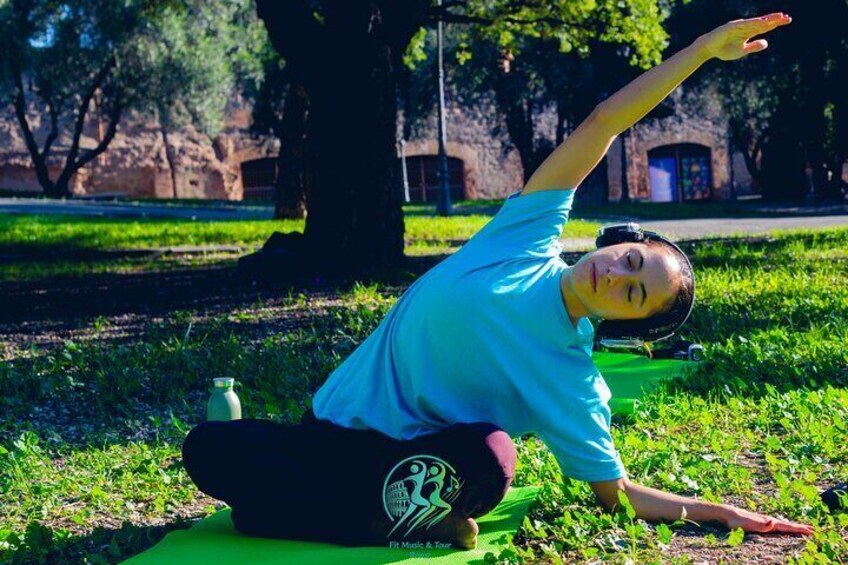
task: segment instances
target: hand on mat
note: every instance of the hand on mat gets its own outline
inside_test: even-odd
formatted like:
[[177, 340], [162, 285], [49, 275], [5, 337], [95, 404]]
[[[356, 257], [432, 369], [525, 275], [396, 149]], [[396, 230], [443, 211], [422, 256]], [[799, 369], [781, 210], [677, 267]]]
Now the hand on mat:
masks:
[[733, 20], [699, 37], [697, 41], [701, 43], [704, 49], [712, 56], [725, 61], [738, 59], [748, 54], [758, 52], [766, 49], [768, 45], [767, 39], [759, 39], [749, 43], [751, 37], [763, 34], [791, 22], [791, 17], [780, 12], [776, 12], [765, 16], [746, 19]]
[[812, 526], [793, 522], [756, 513], [735, 507], [731, 507], [726, 522], [727, 528], [731, 530], [740, 527], [746, 532], [769, 533], [767, 532], [782, 533], [792, 533], [808, 535], [812, 534], [813, 530]]

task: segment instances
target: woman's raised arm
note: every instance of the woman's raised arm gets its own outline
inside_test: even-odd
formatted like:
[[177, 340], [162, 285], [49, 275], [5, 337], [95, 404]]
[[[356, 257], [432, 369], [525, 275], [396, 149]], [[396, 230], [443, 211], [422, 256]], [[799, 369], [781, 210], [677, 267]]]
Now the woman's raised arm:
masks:
[[533, 174], [523, 189], [522, 194], [547, 189], [576, 188], [604, 156], [615, 137], [636, 123], [664, 99], [667, 95], [706, 61], [714, 57], [724, 60], [732, 60], [766, 49], [768, 41], [761, 39], [748, 43], [750, 38], [791, 22], [791, 18], [781, 13], [774, 13], [767, 16], [731, 21], [698, 38], [690, 45], [659, 65], [647, 71], [598, 105], [594, 110], [562, 144], [554, 150]]

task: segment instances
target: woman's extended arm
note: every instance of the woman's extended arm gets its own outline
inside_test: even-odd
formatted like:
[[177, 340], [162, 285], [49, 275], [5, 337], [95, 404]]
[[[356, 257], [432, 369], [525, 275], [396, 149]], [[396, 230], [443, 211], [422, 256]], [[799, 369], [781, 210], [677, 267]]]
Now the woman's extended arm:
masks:
[[746, 42], [752, 37], [789, 23], [791, 18], [779, 13], [757, 18], [734, 20], [700, 37], [690, 45], [659, 65], [644, 73], [597, 106], [590, 115], [537, 169], [524, 187], [523, 193], [549, 189], [577, 187], [599, 162], [616, 136], [636, 123], [658, 104], [686, 78], [710, 58], [715, 57], [724, 60], [732, 60], [767, 48], [766, 40]]
[[729, 529], [740, 527], [747, 532], [780, 532], [810, 535], [814, 530], [811, 526], [759, 514], [725, 504], [719, 504], [676, 495], [634, 483], [625, 478], [612, 481], [595, 482], [589, 483], [601, 503], [607, 510], [611, 510], [618, 504], [617, 491], [624, 491], [638, 518], [650, 521], [673, 521], [683, 517], [696, 522], [717, 521], [723, 524]]

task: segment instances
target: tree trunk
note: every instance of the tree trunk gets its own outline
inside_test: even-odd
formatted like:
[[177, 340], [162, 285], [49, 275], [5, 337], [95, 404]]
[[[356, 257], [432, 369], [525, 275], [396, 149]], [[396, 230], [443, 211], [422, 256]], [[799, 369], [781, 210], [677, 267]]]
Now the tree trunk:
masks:
[[280, 135], [281, 146], [277, 166], [275, 219], [287, 218], [300, 219], [306, 217], [306, 201], [308, 189], [306, 175], [305, 150], [308, 107], [308, 97], [305, 87], [299, 83], [292, 83], [289, 89], [282, 119]]
[[258, 15], [265, 23], [272, 43], [290, 69], [292, 83], [304, 84], [309, 103], [305, 152], [308, 190], [305, 234], [282, 234], [270, 238], [260, 254], [244, 258], [240, 263], [245, 273], [274, 279], [292, 274], [348, 274], [404, 264], [403, 244], [402, 187], [395, 146], [397, 103], [395, 95], [395, 70], [412, 36], [426, 20], [431, 0], [418, 0], [401, 3], [373, 0], [328, 0], [318, 5], [301, 0], [286, 2], [257, 0]]
[[557, 119], [555, 135], [555, 144], [557, 147], [562, 144], [565, 138], [566, 128], [566, 121], [568, 118], [566, 101], [559, 96], [556, 101], [556, 109]]
[[764, 199], [768, 201], [786, 201], [803, 199], [807, 191], [805, 182], [803, 150], [796, 136], [790, 128], [777, 127], [772, 132], [768, 139], [763, 145], [760, 177], [762, 184], [762, 194]]
[[[526, 91], [526, 81], [521, 80], [514, 65], [507, 71], [499, 71], [499, 77], [496, 82], [495, 97], [500, 112], [504, 117], [510, 140], [517, 149], [522, 163], [524, 184], [528, 181], [540, 163], [534, 145], [534, 132], [532, 120], [532, 100], [525, 100], [523, 95]], [[516, 83], [524, 82], [523, 87], [519, 87]]]
[[[386, 267], [403, 263], [402, 183], [396, 163], [395, 135], [397, 111], [389, 49], [382, 46], [369, 54], [367, 49], [349, 58], [339, 55], [337, 68], [329, 69], [310, 91], [310, 104], [307, 137], [307, 161], [311, 179], [305, 235], [307, 244], [328, 270], [347, 271], [370, 267]], [[349, 52], [357, 50], [348, 44]]]
[[826, 189], [827, 179], [826, 154], [825, 147], [827, 140], [827, 126], [825, 112], [827, 101], [827, 89], [828, 85], [825, 76], [825, 67], [826, 63], [824, 54], [817, 50], [810, 56], [810, 63], [804, 66], [803, 72], [804, 78], [803, 104], [800, 111], [805, 117], [802, 123], [804, 129], [800, 132], [796, 131], [796, 135], [800, 134], [804, 148], [812, 169], [812, 186], [813, 192], [818, 198], [822, 198]]
[[169, 165], [170, 177], [171, 177], [173, 198], [177, 200], [178, 196], [175, 156], [173, 148], [170, 144], [168, 138], [166, 126], [162, 126], [160, 130], [162, 135], [167, 161]]

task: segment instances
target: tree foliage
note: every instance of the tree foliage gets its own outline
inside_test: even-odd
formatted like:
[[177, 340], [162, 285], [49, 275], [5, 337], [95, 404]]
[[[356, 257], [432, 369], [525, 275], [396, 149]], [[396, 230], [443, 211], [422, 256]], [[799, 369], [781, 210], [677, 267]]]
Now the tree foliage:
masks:
[[[525, 182], [558, 143], [586, 117], [599, 102], [644, 70], [659, 62], [669, 37], [661, 25], [670, 12], [670, 5], [653, 1], [630, 2], [580, 2], [563, 4], [557, 18], [545, 18], [526, 10], [498, 20], [485, 18], [486, 11], [479, 6], [463, 17], [450, 17], [452, 24], [447, 26], [446, 52], [451, 55], [447, 73], [457, 96], [466, 104], [482, 104], [491, 99], [505, 123], [509, 138], [520, 154]], [[435, 102], [431, 77], [435, 40], [432, 33], [416, 35], [407, 51], [405, 62], [411, 73], [406, 90], [410, 99], [406, 113], [415, 125], [432, 110]], [[553, 106], [557, 121], [555, 136], [541, 135], [537, 127], [539, 114]], [[599, 192], [606, 194], [606, 183], [599, 183]], [[591, 176], [586, 183], [598, 180]]]
[[[163, 124], [180, 126], [190, 122], [213, 134], [220, 125], [235, 82], [259, 78], [261, 70], [257, 55], [267, 48], [264, 29], [257, 21], [251, 0], [205, 2], [201, 0], [5, 0], [0, 6], [0, 88], [12, 101], [40, 183], [49, 196], [69, 196], [69, 182], [75, 173], [108, 148], [122, 118], [132, 111], [156, 115]], [[82, 133], [92, 110], [108, 123], [105, 136], [93, 147], [81, 147]], [[52, 157], [61, 162], [58, 175], [53, 175], [48, 166]], [[39, 113], [47, 124], [39, 127]]]
[[764, 51], [731, 63], [712, 61], [694, 79], [693, 84], [712, 89], [721, 99], [722, 108], [728, 117], [732, 144], [743, 152], [749, 170], [767, 199], [800, 199], [810, 192], [804, 169], [809, 166], [812, 173], [812, 190], [817, 197], [841, 200], [846, 188], [840, 177], [843, 165], [848, 155], [848, 97], [845, 93], [842, 69], [848, 68], [848, 36], [844, 24], [848, 19], [848, 4], [843, 0], [824, 0], [812, 3], [801, 0], [762, 3], [749, 0], [693, 0], [689, 5], [674, 12], [669, 21], [673, 47], [681, 47], [692, 40], [699, 29], [709, 29], [733, 19], [745, 18], [780, 10], [793, 16], [793, 23], [769, 37], [769, 47]]

